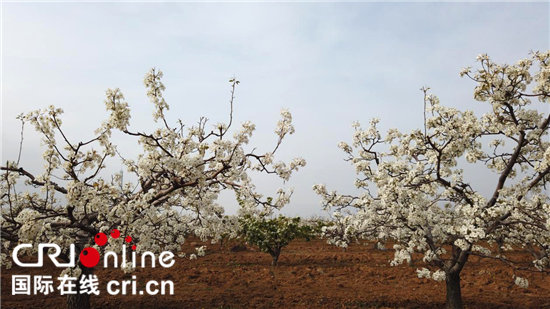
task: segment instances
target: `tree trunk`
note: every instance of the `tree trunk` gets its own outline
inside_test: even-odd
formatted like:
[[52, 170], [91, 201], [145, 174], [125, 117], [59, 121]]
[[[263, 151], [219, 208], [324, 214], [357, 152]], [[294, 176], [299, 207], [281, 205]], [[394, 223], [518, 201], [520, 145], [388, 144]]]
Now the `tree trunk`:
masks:
[[93, 274], [93, 270], [83, 266], [84, 265], [78, 265], [82, 271], [81, 276], [77, 280], [75, 289], [77, 292], [77, 294], [71, 294], [67, 295], [67, 309], [91, 309], [90, 300], [90, 294], [84, 293], [80, 295], [80, 280], [82, 276], [87, 276]]
[[453, 274], [446, 274], [446, 309], [463, 309], [463, 305], [462, 300], [460, 284], [460, 273]]
[[497, 248], [497, 252], [498, 254], [502, 254], [502, 248], [504, 244], [504, 241], [502, 237], [498, 237], [496, 240]]
[[272, 266], [277, 266], [279, 257], [280, 255], [280, 250], [275, 252], [272, 255]]
[[67, 308], [70, 309], [90, 309], [90, 295], [85, 293], [83, 294], [71, 294], [67, 296]]

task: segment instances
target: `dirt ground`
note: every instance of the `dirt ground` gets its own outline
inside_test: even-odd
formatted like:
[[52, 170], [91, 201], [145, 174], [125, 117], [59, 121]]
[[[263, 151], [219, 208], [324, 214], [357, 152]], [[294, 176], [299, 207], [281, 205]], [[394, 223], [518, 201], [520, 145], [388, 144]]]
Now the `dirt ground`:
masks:
[[[217, 245], [210, 245], [207, 256], [194, 261], [187, 258], [177, 258], [174, 266], [170, 268], [137, 268], [133, 274], [137, 277], [138, 287], [144, 288], [146, 280], [173, 280], [175, 288], [175, 295], [109, 295], [106, 290], [106, 283], [111, 280], [121, 280], [131, 278], [119, 269], [98, 267], [96, 272], [100, 283], [100, 295], [92, 297], [91, 303], [94, 308], [444, 308], [445, 284], [417, 278], [415, 269], [422, 266], [418, 261], [417, 267], [405, 265], [390, 268], [388, 261], [392, 258], [392, 251], [373, 250], [371, 246], [354, 245], [346, 251], [326, 244], [322, 239], [310, 242], [295, 241], [285, 248], [277, 268], [270, 267], [271, 258], [267, 255], [252, 249], [236, 252], [230, 250], [232, 243], [222, 249]], [[462, 274], [462, 292], [466, 308], [550, 308], [550, 277], [537, 274], [530, 275], [530, 285], [526, 290], [513, 285], [512, 270], [501, 264], [472, 257]], [[26, 274], [37, 275], [52, 275], [56, 279], [61, 270], [50, 263], [41, 268], [22, 268], [15, 266], [8, 270], [2, 267], [1, 279], [1, 305], [3, 309], [14, 308], [65, 308], [66, 296], [61, 296], [57, 290], [51, 295], [11, 295], [12, 275]], [[54, 280], [54, 287], [58, 286], [58, 281]]]

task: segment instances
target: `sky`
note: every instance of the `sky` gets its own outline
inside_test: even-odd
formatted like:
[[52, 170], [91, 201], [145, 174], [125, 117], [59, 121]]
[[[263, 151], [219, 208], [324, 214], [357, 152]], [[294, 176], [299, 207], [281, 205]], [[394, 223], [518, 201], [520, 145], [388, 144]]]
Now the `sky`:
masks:
[[[251, 120], [257, 127], [250, 144], [259, 153], [270, 151], [277, 140], [274, 131], [282, 107], [292, 112], [296, 133], [285, 140], [275, 158], [287, 161], [298, 156], [305, 158], [308, 164], [285, 183], [272, 175], [253, 175], [259, 191], [271, 197], [279, 187], [296, 188], [291, 203], [282, 211], [287, 214], [304, 216], [321, 215], [320, 198], [310, 189], [314, 183], [322, 183], [343, 193], [356, 193], [353, 184], [356, 174], [337, 145], [341, 141], [351, 141], [353, 120], [367, 125], [372, 117], [379, 117], [381, 132], [394, 127], [406, 132], [421, 127], [423, 122], [423, 93], [418, 89], [428, 85], [444, 105], [473, 110], [481, 116], [487, 105], [473, 100], [474, 81], [458, 77], [461, 67], [474, 66], [477, 54], [486, 53], [499, 63], [510, 63], [529, 56], [529, 51], [549, 49], [549, 3], [536, 3], [4, 3], [2, 15], [2, 162], [18, 159], [20, 124], [15, 118], [18, 114], [53, 105], [64, 110], [63, 122], [70, 140], [88, 140], [107, 115], [103, 103], [106, 88], [120, 87], [132, 109], [131, 129], [153, 131], [152, 106], [149, 102], [141, 80], [149, 68], [156, 67], [164, 71], [165, 97], [171, 108], [168, 119], [174, 121], [179, 118], [190, 127], [202, 116], [209, 118], [211, 124], [228, 121], [229, 78], [235, 76], [241, 81], [236, 94], [234, 122]], [[40, 138], [29, 125], [25, 130], [21, 165], [37, 175], [42, 171]], [[491, 189], [495, 174], [466, 171], [481, 191]], [[116, 139], [125, 157], [136, 157], [140, 150], [132, 140]], [[232, 193], [223, 193], [219, 201], [231, 215], [239, 208]], [[120, 162], [110, 161], [109, 170], [120, 171]]]

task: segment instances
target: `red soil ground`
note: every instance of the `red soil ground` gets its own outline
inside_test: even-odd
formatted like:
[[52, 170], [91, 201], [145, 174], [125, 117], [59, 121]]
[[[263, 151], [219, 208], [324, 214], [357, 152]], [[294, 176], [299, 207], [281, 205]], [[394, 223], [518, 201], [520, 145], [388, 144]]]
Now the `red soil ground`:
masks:
[[[415, 269], [422, 266], [419, 261], [416, 267], [406, 265], [391, 268], [388, 262], [393, 256], [392, 250], [384, 251], [375, 250], [370, 246], [353, 245], [347, 251], [327, 245], [322, 239], [310, 242], [296, 241], [284, 249], [277, 268], [270, 267], [271, 258], [267, 255], [256, 251], [231, 252], [228, 247], [221, 249], [216, 245], [209, 246], [208, 256], [194, 260], [178, 257], [174, 266], [170, 268], [139, 268], [132, 274], [137, 276], [138, 289], [144, 289], [145, 282], [151, 280], [173, 280], [175, 287], [175, 295], [111, 296], [106, 291], [106, 282], [131, 278], [119, 269], [99, 267], [96, 273], [100, 282], [100, 295], [92, 297], [91, 303], [94, 308], [443, 308], [445, 299], [445, 284], [417, 278]], [[466, 308], [550, 308], [550, 277], [537, 274], [531, 274], [529, 288], [523, 289], [513, 285], [512, 270], [502, 264], [471, 257], [462, 275], [462, 291]], [[8, 270], [2, 267], [1, 279], [1, 304], [3, 309], [14, 308], [64, 308], [66, 298], [55, 291], [53, 295], [11, 295], [11, 277], [16, 274], [51, 275], [56, 279], [61, 271], [50, 263], [42, 268], [22, 268], [15, 266]], [[58, 286], [58, 281], [54, 279], [54, 286]], [[520, 256], [524, 253], [513, 253]]]

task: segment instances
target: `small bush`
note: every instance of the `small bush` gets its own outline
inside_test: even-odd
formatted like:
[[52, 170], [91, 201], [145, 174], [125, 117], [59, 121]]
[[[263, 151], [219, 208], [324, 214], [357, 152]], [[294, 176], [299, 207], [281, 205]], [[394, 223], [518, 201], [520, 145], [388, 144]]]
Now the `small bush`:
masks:
[[239, 220], [240, 227], [239, 234], [242, 238], [250, 244], [257, 246], [262, 252], [269, 253], [272, 258], [272, 266], [277, 266], [278, 260], [282, 249], [286, 246], [293, 240], [297, 238], [302, 238], [308, 241], [314, 236], [314, 229], [309, 226], [301, 224], [299, 217], [290, 218], [282, 215], [274, 218], [259, 216], [246, 215]]

